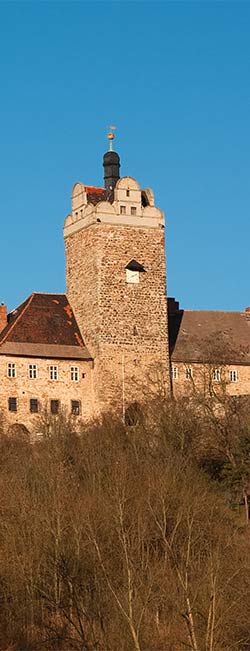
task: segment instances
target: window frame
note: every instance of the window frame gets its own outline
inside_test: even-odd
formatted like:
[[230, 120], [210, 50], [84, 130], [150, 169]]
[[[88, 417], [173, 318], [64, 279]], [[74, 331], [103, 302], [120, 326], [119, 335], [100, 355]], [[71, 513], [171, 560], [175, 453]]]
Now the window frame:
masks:
[[7, 365], [7, 377], [11, 379], [16, 378], [17, 376], [17, 370], [16, 363], [8, 362]]
[[81, 412], [81, 401], [79, 400], [71, 400], [71, 415], [78, 416], [80, 416]]
[[212, 375], [212, 380], [216, 382], [220, 382], [221, 380], [221, 369], [217, 368], [215, 368], [214, 370], [213, 368]]
[[39, 402], [37, 398], [30, 398], [30, 402], [29, 400], [30, 406], [30, 413], [38, 413], [39, 411]]
[[133, 270], [126, 268], [126, 283], [129, 284], [139, 284], [139, 278], [140, 272], [136, 270]]
[[185, 379], [189, 380], [193, 379], [193, 368], [191, 367], [185, 367]]
[[238, 380], [238, 371], [236, 369], [233, 369], [229, 370], [229, 381], [233, 383], [236, 383]]
[[58, 381], [59, 378], [58, 365], [50, 365], [49, 368], [49, 379], [52, 381]]
[[50, 413], [53, 415], [58, 415], [60, 408], [60, 400], [58, 399], [51, 399], [50, 402]]
[[171, 365], [171, 379], [174, 380], [178, 380], [178, 367], [174, 366]]
[[28, 375], [29, 379], [38, 379], [38, 365], [36, 364], [28, 364]]
[[79, 382], [80, 376], [80, 370], [78, 366], [71, 366], [70, 369], [70, 375], [71, 381], [75, 382]]
[[120, 205], [120, 215], [126, 215], [126, 206], [124, 205]]
[[12, 396], [8, 398], [8, 411], [16, 413], [18, 409], [18, 404], [17, 397], [14, 397]]

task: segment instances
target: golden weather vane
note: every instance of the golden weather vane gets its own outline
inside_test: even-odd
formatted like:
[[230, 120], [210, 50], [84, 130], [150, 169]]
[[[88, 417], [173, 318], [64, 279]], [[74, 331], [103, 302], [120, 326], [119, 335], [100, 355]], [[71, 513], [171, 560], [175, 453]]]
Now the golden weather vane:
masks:
[[115, 137], [114, 132], [116, 130], [116, 126], [114, 126], [110, 125], [109, 128], [110, 130], [107, 136], [107, 137], [109, 141], [109, 150], [112, 151], [113, 151], [113, 141]]

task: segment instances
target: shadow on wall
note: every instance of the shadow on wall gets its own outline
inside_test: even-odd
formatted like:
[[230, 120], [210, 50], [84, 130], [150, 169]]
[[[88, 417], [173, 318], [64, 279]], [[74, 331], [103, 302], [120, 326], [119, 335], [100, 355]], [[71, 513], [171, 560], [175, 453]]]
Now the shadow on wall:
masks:
[[167, 299], [168, 303], [168, 320], [169, 342], [169, 353], [170, 357], [173, 354], [181, 325], [184, 311], [179, 309], [179, 302], [175, 300], [176, 299], [171, 297]]
[[30, 433], [26, 426], [24, 424], [20, 423], [14, 423], [8, 427], [8, 435], [16, 439], [21, 439], [24, 441], [30, 441]]

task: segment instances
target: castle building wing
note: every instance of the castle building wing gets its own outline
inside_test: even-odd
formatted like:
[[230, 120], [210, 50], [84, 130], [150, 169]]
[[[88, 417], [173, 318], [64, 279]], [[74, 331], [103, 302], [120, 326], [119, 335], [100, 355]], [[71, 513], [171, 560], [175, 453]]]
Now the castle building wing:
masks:
[[205, 363], [215, 360], [227, 363], [243, 365], [250, 365], [250, 312], [236, 312], [196, 310], [182, 310], [176, 309], [172, 314], [170, 308], [168, 317], [169, 323], [169, 339], [170, 351], [172, 362], [182, 362]]
[[7, 324], [0, 334], [0, 354], [19, 355], [34, 357], [55, 357], [67, 359], [81, 359], [90, 360], [91, 356], [83, 340], [71, 307], [68, 302], [66, 295], [60, 294], [33, 293], [29, 298], [9, 314]]

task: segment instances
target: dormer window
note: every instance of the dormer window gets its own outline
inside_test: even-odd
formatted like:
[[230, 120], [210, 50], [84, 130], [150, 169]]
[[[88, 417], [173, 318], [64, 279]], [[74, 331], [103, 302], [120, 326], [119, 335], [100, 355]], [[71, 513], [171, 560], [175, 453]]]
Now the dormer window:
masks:
[[135, 260], [134, 259], [130, 261], [126, 267], [126, 282], [129, 283], [138, 284], [139, 282], [140, 273], [145, 271], [144, 267], [139, 263]]
[[126, 281], [127, 283], [131, 283], [138, 284], [139, 282], [139, 271], [134, 271], [130, 269], [127, 268], [126, 271]]

